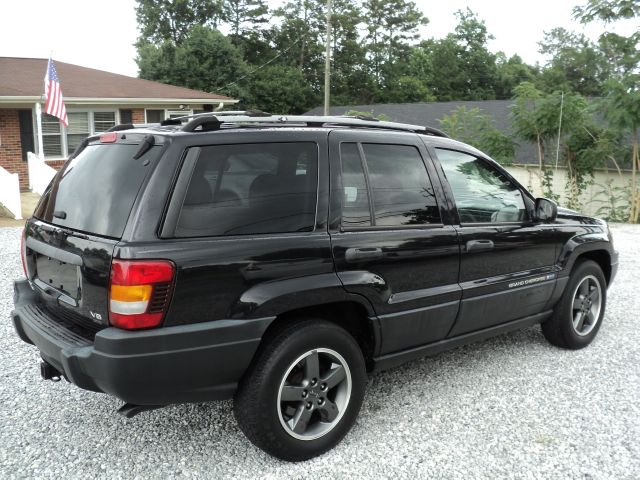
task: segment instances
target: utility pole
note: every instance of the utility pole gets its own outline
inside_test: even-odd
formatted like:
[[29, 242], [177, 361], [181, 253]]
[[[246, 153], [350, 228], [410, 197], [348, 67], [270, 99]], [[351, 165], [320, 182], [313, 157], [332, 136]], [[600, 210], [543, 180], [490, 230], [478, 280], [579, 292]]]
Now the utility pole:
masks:
[[559, 118], [559, 122], [557, 138], [557, 146], [556, 157], [555, 168], [557, 171], [559, 160], [560, 141], [563, 113], [564, 93], [562, 90], [561, 95], [561, 100]]
[[332, 4], [332, 0], [327, 0], [326, 30], [326, 47], [325, 70], [324, 93], [324, 114], [325, 116], [329, 115], [330, 103], [330, 72], [331, 64], [330, 60], [331, 52], [331, 26]]

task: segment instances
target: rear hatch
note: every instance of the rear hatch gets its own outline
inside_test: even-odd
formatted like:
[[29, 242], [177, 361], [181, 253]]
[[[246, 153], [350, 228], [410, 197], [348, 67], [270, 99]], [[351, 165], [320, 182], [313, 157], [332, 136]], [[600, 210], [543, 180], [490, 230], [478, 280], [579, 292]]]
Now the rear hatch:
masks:
[[41, 199], [25, 229], [24, 253], [28, 278], [41, 301], [42, 307], [64, 322], [78, 327], [89, 334], [108, 326], [108, 298], [111, 261], [115, 247], [122, 236], [134, 203], [160, 149], [140, 134], [120, 134], [120, 138], [112, 143], [91, 142], [74, 158], [68, 162], [54, 178]]

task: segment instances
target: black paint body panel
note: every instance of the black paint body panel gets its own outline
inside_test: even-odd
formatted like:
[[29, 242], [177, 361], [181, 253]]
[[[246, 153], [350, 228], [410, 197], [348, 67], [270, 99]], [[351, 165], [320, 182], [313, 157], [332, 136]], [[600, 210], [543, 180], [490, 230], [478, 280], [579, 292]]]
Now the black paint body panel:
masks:
[[[229, 398], [250, 363], [266, 330], [283, 314], [330, 304], [357, 304], [366, 314], [365, 322], [373, 340], [370, 364], [380, 370], [420, 356], [546, 320], [562, 294], [575, 261], [583, 254], [601, 261], [609, 282], [614, 278], [618, 260], [605, 222], [561, 209], [555, 224], [460, 224], [454, 199], [434, 147], [458, 150], [474, 155], [501, 171], [500, 167], [477, 150], [449, 139], [370, 129], [320, 128], [262, 128], [194, 133], [155, 133], [161, 152], [152, 164], [133, 206], [121, 239], [107, 238], [57, 227], [33, 218], [26, 223], [28, 283], [17, 283], [14, 323], [20, 338], [39, 347], [43, 358], [83, 388], [111, 393], [127, 401], [146, 405]], [[173, 238], [178, 211], [171, 198], [184, 198], [192, 166], [184, 153], [191, 147], [228, 144], [258, 144], [266, 142], [315, 142], [318, 147], [318, 194], [314, 232], [191, 238]], [[341, 223], [343, 191], [339, 153], [341, 142], [379, 143], [414, 146], [419, 152], [433, 189], [442, 224], [343, 229]], [[108, 289], [111, 259], [170, 259], [177, 267], [174, 292], [162, 327], [144, 332], [126, 332], [108, 326]], [[73, 337], [58, 338], [69, 321], [78, 327], [86, 344], [74, 344]], [[521, 190], [531, 215], [535, 199], [506, 172], [502, 172]], [[353, 257], [353, 249], [372, 250], [376, 255]], [[469, 248], [477, 241], [492, 248]], [[39, 286], [36, 280], [50, 284], [50, 289]]]

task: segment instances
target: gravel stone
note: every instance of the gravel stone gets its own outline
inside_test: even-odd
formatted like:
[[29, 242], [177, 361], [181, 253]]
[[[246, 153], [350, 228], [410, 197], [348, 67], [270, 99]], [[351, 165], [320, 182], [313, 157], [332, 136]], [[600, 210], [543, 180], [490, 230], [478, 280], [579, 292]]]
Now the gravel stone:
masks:
[[83, 391], [66, 382], [41, 381], [39, 374], [39, 357], [35, 348], [18, 340], [9, 318], [12, 305], [12, 279], [22, 277], [19, 249], [21, 228], [2, 228], [0, 236], [0, 478], [112, 478], [117, 479], [176, 478], [311, 478], [328, 479], [383, 478], [532, 478], [640, 479], [640, 329], [638, 324], [640, 273], [640, 226], [614, 225], [615, 246], [620, 252], [620, 271], [610, 290], [604, 324], [592, 346], [579, 351], [565, 351], [547, 344], [538, 326], [463, 347], [370, 377], [364, 404], [357, 423], [341, 444], [323, 456], [298, 464], [278, 461], [252, 446], [242, 435], [233, 417], [231, 402], [179, 405], [145, 413], [128, 420], [115, 413], [121, 402], [111, 396]]

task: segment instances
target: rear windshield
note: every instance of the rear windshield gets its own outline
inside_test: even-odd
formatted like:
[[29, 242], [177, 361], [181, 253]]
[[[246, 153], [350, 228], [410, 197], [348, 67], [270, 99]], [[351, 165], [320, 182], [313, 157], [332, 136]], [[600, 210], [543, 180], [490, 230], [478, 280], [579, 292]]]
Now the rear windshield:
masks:
[[34, 214], [36, 218], [53, 224], [102, 236], [117, 238], [121, 237], [134, 202], [149, 167], [145, 160], [152, 152], [146, 154], [136, 161], [132, 158], [141, 146], [129, 144], [89, 145], [76, 157], [66, 164], [53, 180], [38, 205]]

